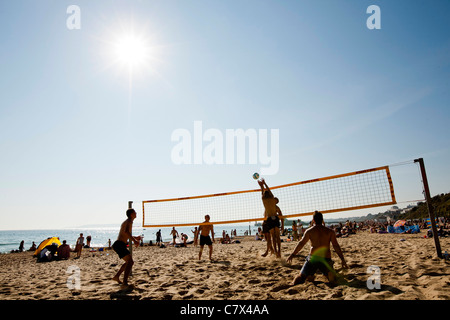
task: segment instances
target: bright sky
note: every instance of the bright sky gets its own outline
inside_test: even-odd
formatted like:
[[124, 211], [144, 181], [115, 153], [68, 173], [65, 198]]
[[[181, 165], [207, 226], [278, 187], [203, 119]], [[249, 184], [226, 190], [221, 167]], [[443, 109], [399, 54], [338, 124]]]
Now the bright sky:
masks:
[[[208, 0], [142, 1], [75, 1], [0, 1], [0, 230], [56, 228], [103, 223], [119, 223], [124, 219], [128, 201], [133, 201], [141, 221], [141, 201], [258, 188], [252, 174], [260, 171], [261, 164], [175, 164], [171, 156], [175, 143], [170, 138], [176, 129], [185, 129], [194, 135], [194, 121], [201, 121], [204, 130], [213, 129], [225, 136], [226, 129], [279, 130], [279, 167], [276, 174], [264, 176], [269, 185], [278, 185], [391, 164], [423, 157], [432, 195], [449, 192], [450, 82], [450, 2], [446, 0], [422, 1], [351, 0], [347, 1], [212, 1]], [[392, 167], [398, 201], [421, 199], [421, 182], [415, 165]], [[372, 15], [365, 12], [370, 5], [378, 5], [381, 10], [381, 29], [369, 30], [365, 21]], [[73, 4], [79, 7], [80, 29], [68, 29], [72, 14], [67, 8]], [[332, 217], [360, 216], [362, 212], [345, 212]], [[372, 213], [385, 210], [376, 208]]]

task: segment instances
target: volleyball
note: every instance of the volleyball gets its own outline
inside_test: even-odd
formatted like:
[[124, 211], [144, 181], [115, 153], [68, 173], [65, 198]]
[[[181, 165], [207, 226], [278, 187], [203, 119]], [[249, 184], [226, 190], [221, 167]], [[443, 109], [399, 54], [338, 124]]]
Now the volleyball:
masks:
[[256, 181], [259, 177], [259, 174], [258, 173], [254, 173], [253, 176], [253, 177]]

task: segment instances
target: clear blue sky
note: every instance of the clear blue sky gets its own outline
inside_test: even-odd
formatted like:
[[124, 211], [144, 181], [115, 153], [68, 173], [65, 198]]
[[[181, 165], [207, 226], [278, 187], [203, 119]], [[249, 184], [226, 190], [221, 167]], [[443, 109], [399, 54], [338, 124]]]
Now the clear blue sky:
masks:
[[[277, 174], [265, 177], [271, 186], [390, 164], [421, 157], [425, 160], [432, 195], [450, 191], [449, 148], [450, 124], [450, 4], [447, 0], [419, 1], [382, 1], [378, 0], [322, 1], [96, 1], [1, 1], [0, 6], [0, 229], [53, 228], [122, 221], [129, 199], [140, 209], [141, 201], [257, 188], [251, 174], [260, 168], [255, 165], [175, 165], [171, 158], [173, 131], [182, 127], [193, 132], [194, 120], [202, 121], [204, 129], [278, 129], [280, 136], [279, 169]], [[136, 66], [130, 92], [129, 73], [111, 59], [111, 48], [117, 36], [133, 28], [153, 50], [148, 66]], [[398, 201], [421, 199], [421, 181], [413, 165], [392, 168]], [[381, 8], [381, 30], [368, 30], [366, 8], [373, 3]], [[81, 30], [68, 30], [66, 8], [74, 3], [81, 9]], [[360, 215], [359, 211], [334, 216]]]

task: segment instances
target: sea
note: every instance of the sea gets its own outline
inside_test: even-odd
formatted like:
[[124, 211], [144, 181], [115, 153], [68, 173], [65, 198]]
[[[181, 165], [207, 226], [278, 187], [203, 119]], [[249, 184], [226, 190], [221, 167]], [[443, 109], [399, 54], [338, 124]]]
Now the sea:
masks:
[[[12, 250], [18, 250], [21, 241], [24, 240], [24, 250], [28, 250], [32, 246], [32, 242], [36, 243], [36, 247], [44, 240], [50, 237], [58, 237], [61, 241], [66, 240], [67, 244], [74, 248], [77, 239], [82, 232], [86, 242], [86, 237], [90, 235], [92, 239], [90, 247], [107, 247], [110, 239], [111, 245], [117, 238], [120, 226], [115, 227], [107, 226], [98, 226], [96, 227], [85, 227], [41, 230], [0, 230], [0, 253], [11, 253]], [[252, 224], [244, 224], [234, 224], [214, 225], [215, 238], [221, 238], [224, 229], [231, 237], [231, 230], [236, 230], [237, 236], [249, 235], [255, 235], [259, 226]], [[133, 226], [133, 235], [138, 235], [143, 236], [144, 243], [148, 244], [151, 240], [154, 244], [156, 240], [156, 232], [161, 229], [162, 238], [164, 242], [172, 241], [172, 237], [170, 234], [172, 227], [160, 228], [149, 228], [138, 226]], [[179, 234], [183, 233], [188, 235], [188, 241], [193, 240], [193, 234], [194, 226], [189, 227], [175, 227]]]

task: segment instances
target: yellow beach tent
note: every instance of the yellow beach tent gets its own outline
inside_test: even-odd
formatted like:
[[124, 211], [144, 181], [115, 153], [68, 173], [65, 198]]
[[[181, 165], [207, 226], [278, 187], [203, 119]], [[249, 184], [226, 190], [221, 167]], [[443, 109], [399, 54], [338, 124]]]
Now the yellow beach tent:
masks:
[[34, 256], [37, 256], [41, 251], [41, 250], [45, 248], [46, 246], [51, 245], [54, 243], [57, 244], [58, 248], [61, 244], [59, 238], [55, 237], [50, 237], [42, 241], [34, 253]]

